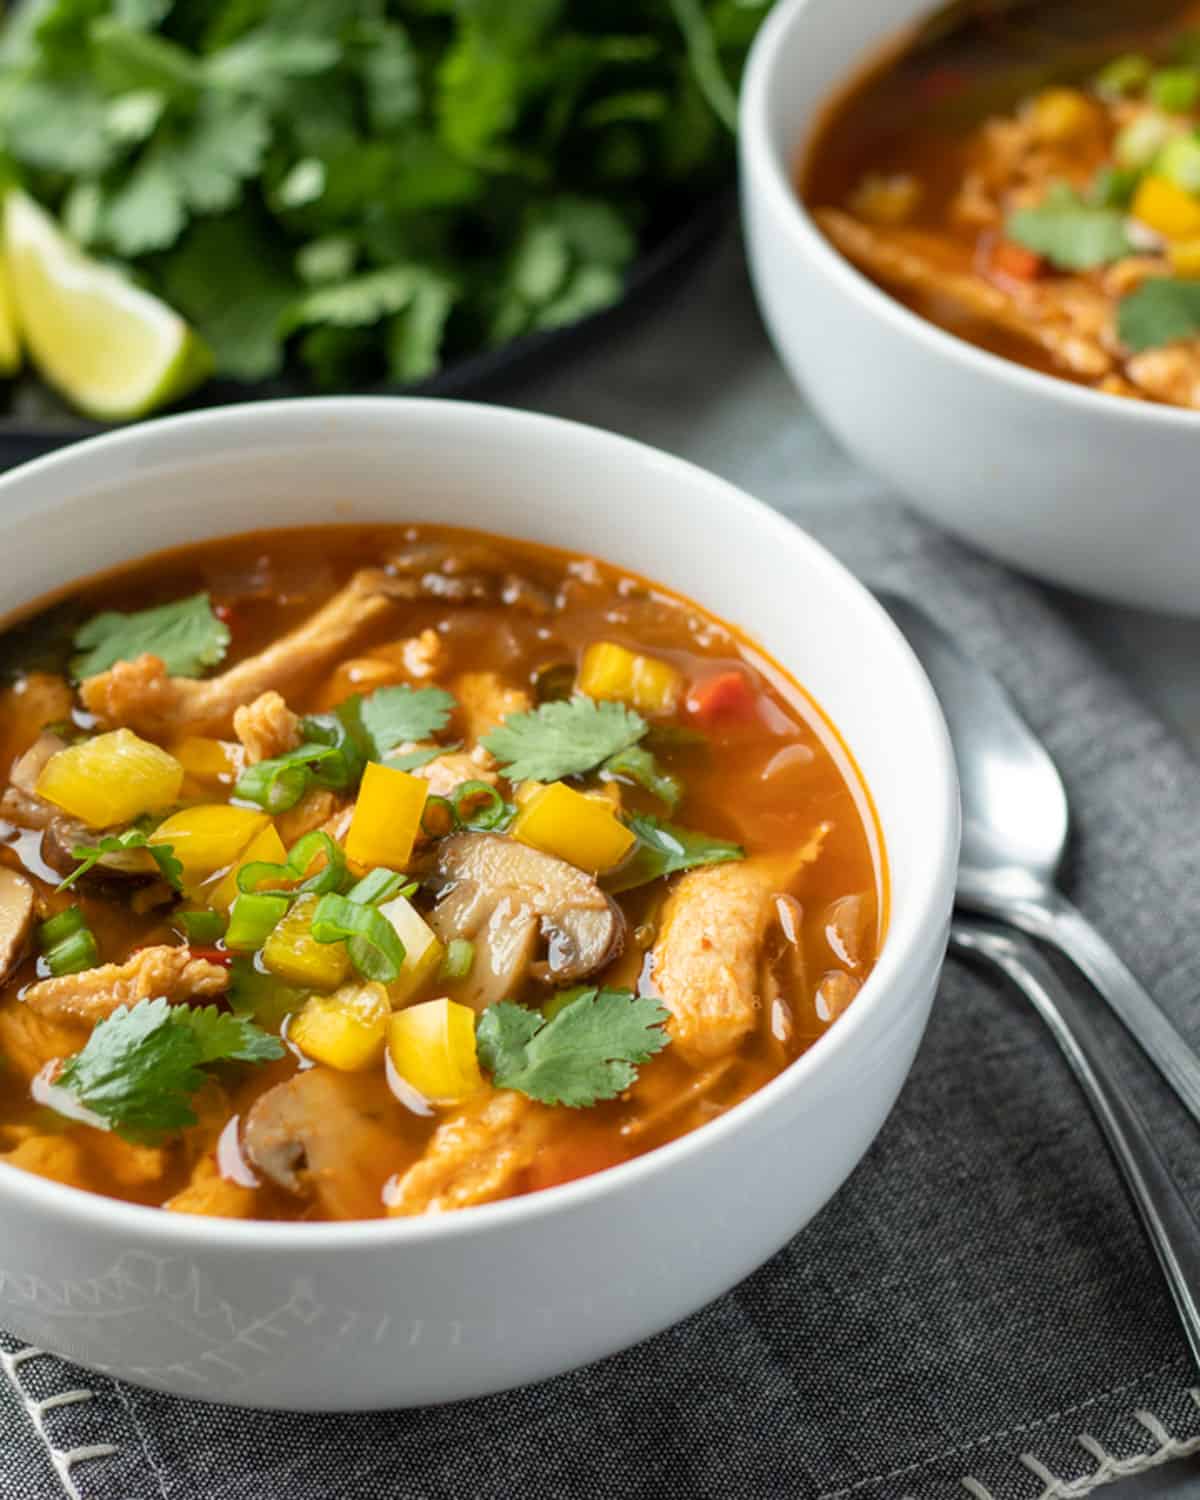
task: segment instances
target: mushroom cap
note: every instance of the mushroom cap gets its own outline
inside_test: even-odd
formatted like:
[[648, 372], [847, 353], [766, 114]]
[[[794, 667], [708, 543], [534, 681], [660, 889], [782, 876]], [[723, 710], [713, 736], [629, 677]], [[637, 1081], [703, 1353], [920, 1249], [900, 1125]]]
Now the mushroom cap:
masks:
[[36, 894], [31, 882], [23, 876], [5, 866], [0, 866], [0, 984], [6, 980], [23, 957], [32, 929], [36, 908]]
[[[441, 892], [430, 923], [443, 941], [466, 937], [476, 942], [476, 958], [463, 997], [480, 1009], [508, 996], [526, 974], [561, 985], [573, 984], [601, 970], [622, 953], [627, 927], [620, 909], [591, 876], [560, 859], [505, 836], [488, 833], [460, 833], [441, 841], [434, 866]], [[535, 961], [539, 937], [545, 941], [545, 960]]]

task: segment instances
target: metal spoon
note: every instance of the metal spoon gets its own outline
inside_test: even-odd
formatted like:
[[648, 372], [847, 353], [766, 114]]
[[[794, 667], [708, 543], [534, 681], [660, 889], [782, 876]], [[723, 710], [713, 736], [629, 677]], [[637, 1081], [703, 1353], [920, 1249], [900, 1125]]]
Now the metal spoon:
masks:
[[982, 960], [998, 968], [1029, 1001], [1046, 1024], [1091, 1105], [1136, 1206], [1167, 1281], [1195, 1363], [1200, 1367], [1200, 1228], [1182, 1192], [1157, 1149], [1142, 1116], [1113, 1075], [1110, 1058], [1085, 1005], [1067, 989], [1047, 961], [1027, 938], [976, 920], [959, 917], [951, 924], [951, 947], [976, 961]]
[[963, 843], [956, 895], [960, 907], [1000, 919], [1058, 948], [1081, 970], [1156, 1066], [1193, 1117], [1200, 1122], [1200, 1059], [1105, 940], [1057, 888], [1056, 881], [1067, 841], [1069, 816], [1065, 790], [1055, 766], [1000, 684], [984, 669], [963, 655], [947, 633], [911, 602], [895, 594], [880, 591], [879, 598], [908, 639], [934, 685], [947, 720], [957, 759], [963, 806]]

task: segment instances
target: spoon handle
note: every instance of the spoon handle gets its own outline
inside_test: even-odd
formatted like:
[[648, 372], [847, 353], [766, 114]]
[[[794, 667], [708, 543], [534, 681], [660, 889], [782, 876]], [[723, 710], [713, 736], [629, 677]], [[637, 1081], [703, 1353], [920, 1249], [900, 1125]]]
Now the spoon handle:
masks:
[[956, 916], [951, 932], [951, 948], [995, 965], [1030, 1002], [1046, 1024], [1091, 1105], [1136, 1206], [1170, 1289], [1194, 1362], [1200, 1368], [1200, 1226], [1158, 1149], [1140, 1112], [1114, 1075], [1111, 1060], [1083, 1001], [1073, 994], [1027, 938]]
[[1195, 1120], [1200, 1123], [1200, 1058], [1108, 943], [1068, 899], [1055, 891], [1035, 900], [1007, 898], [983, 901], [973, 892], [970, 905], [1056, 947], [1086, 977], [1155, 1066]]

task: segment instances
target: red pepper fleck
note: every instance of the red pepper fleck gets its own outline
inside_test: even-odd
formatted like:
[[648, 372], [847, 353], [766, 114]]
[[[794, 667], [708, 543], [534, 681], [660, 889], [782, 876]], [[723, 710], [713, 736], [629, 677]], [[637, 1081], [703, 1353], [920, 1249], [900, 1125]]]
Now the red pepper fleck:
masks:
[[720, 720], [747, 720], [754, 715], [756, 704], [755, 693], [745, 674], [737, 670], [732, 670], [693, 685], [688, 694], [686, 704], [689, 713], [702, 720], [709, 722]]
[[224, 949], [213, 947], [201, 947], [190, 945], [189, 950], [190, 958], [206, 961], [226, 967], [231, 967], [235, 954]]
[[1026, 282], [1036, 280], [1043, 272], [1046, 264], [1043, 258], [1035, 252], [1008, 239], [1001, 238], [994, 241], [985, 251], [986, 270], [995, 278], [1006, 278]]

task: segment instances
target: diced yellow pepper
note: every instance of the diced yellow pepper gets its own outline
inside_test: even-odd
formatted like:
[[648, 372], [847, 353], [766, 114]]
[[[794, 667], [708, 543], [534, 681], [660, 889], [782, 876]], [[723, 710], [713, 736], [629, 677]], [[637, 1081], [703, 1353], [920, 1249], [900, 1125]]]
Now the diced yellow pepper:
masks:
[[1029, 105], [1029, 119], [1034, 134], [1043, 144], [1060, 145], [1076, 141], [1096, 131], [1101, 123], [1101, 116], [1094, 103], [1080, 90], [1064, 87], [1053, 87], [1040, 92]]
[[309, 893], [297, 899], [288, 913], [272, 931], [262, 950], [262, 962], [267, 969], [290, 984], [332, 991], [344, 982], [350, 970], [350, 957], [343, 942], [320, 943], [312, 936], [311, 925], [313, 916], [320, 899], [317, 894]]
[[380, 983], [346, 984], [331, 995], [311, 997], [288, 1025], [288, 1039], [312, 1060], [346, 1072], [360, 1071], [377, 1065], [383, 1058], [392, 1008], [387, 991]]
[[187, 736], [172, 744], [171, 752], [182, 765], [187, 776], [199, 782], [212, 786], [231, 786], [240, 773], [244, 760], [244, 753], [239, 745], [213, 738], [198, 736]]
[[1200, 199], [1165, 177], [1150, 175], [1143, 179], [1134, 197], [1131, 212], [1134, 218], [1168, 239], [1187, 239], [1200, 237]]
[[424, 779], [376, 762], [369, 762], [364, 774], [345, 843], [345, 851], [349, 860], [362, 866], [401, 869], [407, 864], [420, 829], [421, 817], [429, 790], [429, 783]]
[[1183, 240], [1173, 243], [1168, 247], [1168, 256], [1172, 269], [1178, 277], [1190, 279], [1200, 278], [1200, 238]]
[[192, 891], [218, 873], [234, 865], [252, 840], [267, 826], [270, 820], [265, 812], [213, 802], [186, 808], [168, 818], [148, 836], [148, 843], [170, 845], [183, 867], [183, 884], [186, 891]]
[[206, 903], [219, 911], [228, 912], [239, 892], [237, 882], [238, 874], [244, 865], [261, 861], [280, 865], [286, 862], [287, 851], [274, 823], [269, 824], [255, 834], [231, 868], [222, 876], [217, 884], [203, 892]]
[[142, 814], [168, 806], [178, 798], [183, 779], [183, 768], [169, 753], [126, 729], [119, 729], [63, 749], [47, 760], [36, 785], [37, 794], [92, 827], [104, 827], [131, 821]]
[[408, 900], [403, 897], [397, 897], [377, 908], [391, 924], [404, 944], [405, 959], [398, 977], [388, 988], [393, 1004], [402, 1004], [414, 996], [439, 967], [445, 952], [444, 945]]
[[545, 787], [521, 806], [510, 830], [512, 837], [590, 872], [605, 871], [618, 864], [635, 843], [635, 834], [617, 819], [612, 803], [605, 797], [595, 797], [575, 791], [560, 781]]
[[676, 709], [683, 691], [684, 681], [682, 674], [671, 665], [656, 658], [637, 654], [618, 644], [610, 642], [596, 642], [584, 651], [578, 679], [578, 690], [591, 698], [621, 700], [641, 712], [652, 714], [670, 714]]
[[437, 1104], [456, 1103], [479, 1091], [484, 1086], [477, 1059], [475, 1035], [475, 1014], [472, 1009], [443, 997], [413, 1006], [395, 1013], [389, 1022], [387, 1044], [391, 1061], [398, 1074], [424, 1097]]

